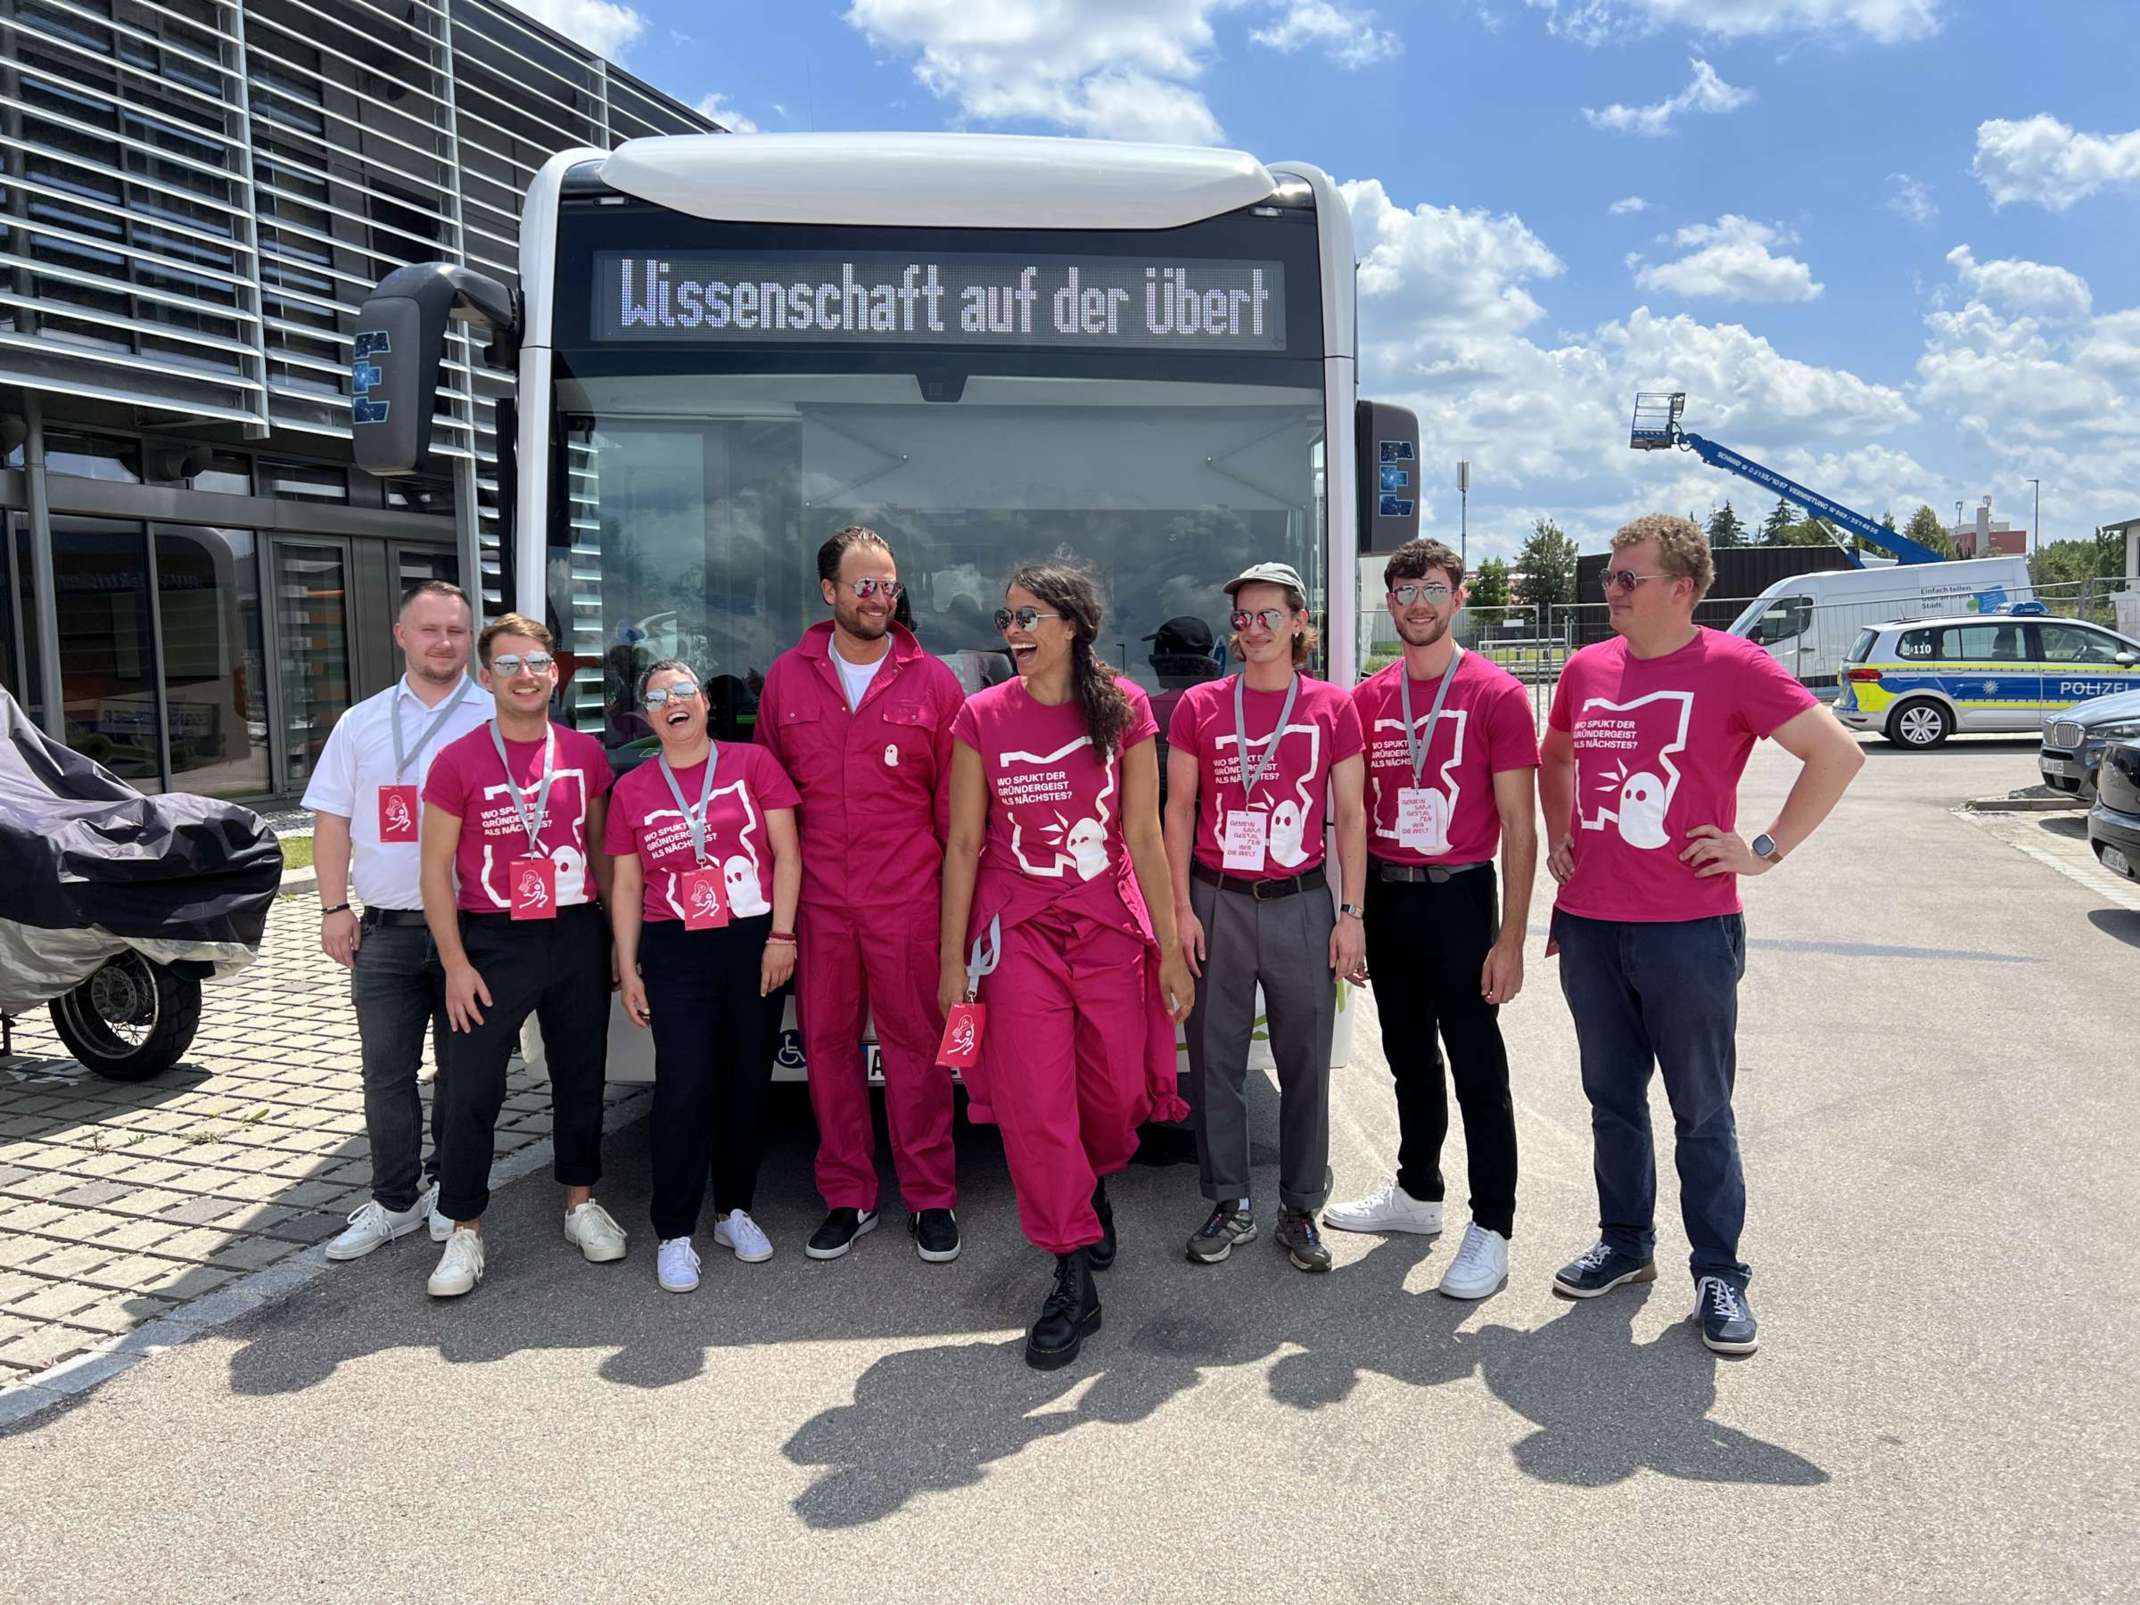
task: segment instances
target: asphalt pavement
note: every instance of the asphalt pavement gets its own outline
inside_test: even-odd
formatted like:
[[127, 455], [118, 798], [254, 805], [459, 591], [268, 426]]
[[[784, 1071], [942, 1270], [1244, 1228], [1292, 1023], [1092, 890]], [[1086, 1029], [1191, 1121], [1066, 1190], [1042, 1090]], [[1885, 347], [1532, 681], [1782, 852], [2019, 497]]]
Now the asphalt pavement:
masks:
[[[813, 1264], [799, 1250], [816, 1217], [806, 1108], [784, 1099], [757, 1212], [780, 1251], [759, 1267], [707, 1250], [702, 1290], [679, 1298], [654, 1287], [643, 1123], [611, 1136], [605, 1200], [634, 1233], [625, 1264], [590, 1267], [560, 1237], [556, 1189], [540, 1176], [507, 1188], [490, 1215], [491, 1274], [473, 1297], [436, 1305], [422, 1291], [435, 1249], [411, 1238], [0, 1432], [0, 1482], [17, 1496], [0, 1536], [0, 1592], [40, 1600], [826, 1599], [2078, 1600], [2140, 1593], [2140, 1371], [2128, 1140], [2140, 1111], [2130, 1039], [2140, 915], [1951, 810], [2034, 779], [2028, 744], [1966, 741], [1931, 756], [1876, 745], [1837, 819], [1785, 867], [1751, 885], [1738, 1099], [1763, 1350], [1745, 1361], [1710, 1356], [1693, 1330], [1661, 1094], [1660, 1281], [1578, 1305], [1549, 1294], [1551, 1271], [1594, 1237], [1588, 1132], [1569, 1023], [1535, 916], [1526, 993], [1506, 1010], [1524, 1166], [1511, 1285], [1475, 1306], [1434, 1293], [1455, 1241], [1332, 1235], [1336, 1273], [1302, 1276], [1266, 1238], [1215, 1268], [1184, 1264], [1180, 1244], [1201, 1216], [1191, 1168], [1133, 1168], [1114, 1187], [1123, 1253], [1102, 1283], [1106, 1322], [1075, 1367], [1043, 1376], [1021, 1363], [1021, 1335], [1047, 1285], [1048, 1261], [1022, 1243], [994, 1134], [961, 1129], [963, 1258], [944, 1268], [919, 1263], [895, 1212], [843, 1262]], [[1388, 1171], [1395, 1126], [1368, 1003], [1333, 1093], [1338, 1189], [1361, 1192]], [[1749, 774], [1743, 818], [1758, 829], [1781, 796], [1788, 762], [1764, 749]], [[1258, 1183], [1275, 1164], [1275, 1092], [1262, 1088]], [[1447, 1169], [1462, 1199], [1462, 1139], [1452, 1136]]]

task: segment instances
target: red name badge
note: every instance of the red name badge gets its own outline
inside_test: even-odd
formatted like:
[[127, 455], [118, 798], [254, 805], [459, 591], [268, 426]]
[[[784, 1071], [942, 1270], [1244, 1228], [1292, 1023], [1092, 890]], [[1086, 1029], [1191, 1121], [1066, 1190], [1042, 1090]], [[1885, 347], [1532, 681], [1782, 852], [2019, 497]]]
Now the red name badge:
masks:
[[412, 843], [418, 840], [418, 788], [412, 784], [381, 785], [377, 794], [378, 836], [381, 843]]
[[724, 928], [730, 923], [730, 910], [723, 898], [724, 886], [722, 876], [714, 870], [693, 869], [681, 875], [680, 891], [686, 929], [693, 931]]
[[979, 1047], [985, 1030], [986, 1005], [962, 1001], [954, 1005], [949, 1013], [937, 1060], [938, 1065], [960, 1070], [971, 1069], [977, 1064]]
[[554, 919], [557, 914], [556, 865], [552, 860], [530, 858], [513, 861], [508, 868], [511, 917], [515, 920]]

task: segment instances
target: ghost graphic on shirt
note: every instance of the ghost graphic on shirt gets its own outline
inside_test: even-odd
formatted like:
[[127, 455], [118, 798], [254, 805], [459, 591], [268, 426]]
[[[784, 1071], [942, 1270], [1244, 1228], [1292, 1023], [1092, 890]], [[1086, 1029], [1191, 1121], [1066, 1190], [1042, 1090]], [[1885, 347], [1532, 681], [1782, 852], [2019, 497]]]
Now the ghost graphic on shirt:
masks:
[[[1601, 831], [1612, 825], [1623, 842], [1642, 850], [1667, 848], [1671, 838], [1665, 821], [1682, 777], [1672, 758], [1687, 746], [1694, 695], [1692, 691], [1658, 691], [1623, 702], [1590, 697], [1579, 710], [1574, 730], [1578, 770], [1578, 816], [1581, 829]], [[1645, 708], [1676, 719], [1670, 725], [1641, 715]], [[1655, 739], [1669, 729], [1671, 738], [1660, 743]]]
[[1304, 840], [1305, 817], [1301, 806], [1291, 798], [1276, 805], [1271, 815], [1267, 855], [1272, 861], [1285, 868], [1296, 868], [1307, 860], [1308, 853]]
[[[1021, 869], [1029, 875], [1058, 878], [1073, 869], [1081, 880], [1093, 880], [1109, 868], [1107, 830], [1111, 817], [1109, 804], [1116, 787], [1117, 757], [1111, 751], [1103, 762], [1104, 781], [1092, 803], [1096, 813], [1073, 820], [1052, 806], [1043, 814], [1037, 806], [1008, 803], [1012, 828], [1011, 849]], [[1007, 779], [1016, 779], [1021, 773], [1047, 770], [1061, 764], [1080, 748], [1090, 748], [1090, 737], [1082, 735], [1053, 752], [1006, 751], [997, 755], [997, 765]], [[1028, 851], [1027, 831], [1030, 825], [1041, 842], [1037, 850]]]
[[1064, 844], [1081, 879], [1090, 880], [1104, 871], [1108, 863], [1104, 828], [1099, 820], [1085, 817], [1071, 826], [1065, 838]]
[[1667, 787], [1659, 777], [1645, 772], [1628, 775], [1621, 788], [1617, 813], [1617, 826], [1622, 839], [1630, 845], [1646, 849], [1664, 847], [1668, 839], [1664, 821], [1668, 797]]
[[756, 866], [745, 856], [738, 854], [728, 858], [723, 865], [723, 877], [731, 911], [735, 916], [746, 917], [764, 914], [770, 909], [763, 895]]

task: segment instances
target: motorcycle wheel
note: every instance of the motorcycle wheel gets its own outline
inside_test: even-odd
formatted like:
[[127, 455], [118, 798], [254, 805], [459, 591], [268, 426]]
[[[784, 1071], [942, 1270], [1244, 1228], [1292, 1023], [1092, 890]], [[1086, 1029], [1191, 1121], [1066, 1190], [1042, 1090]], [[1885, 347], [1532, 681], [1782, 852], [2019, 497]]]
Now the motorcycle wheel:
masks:
[[70, 1052], [88, 1069], [108, 1079], [130, 1082], [151, 1078], [172, 1066], [190, 1045], [198, 1027], [202, 1001], [200, 981], [183, 977], [131, 950], [112, 959], [81, 984], [48, 1005], [55, 1029]]

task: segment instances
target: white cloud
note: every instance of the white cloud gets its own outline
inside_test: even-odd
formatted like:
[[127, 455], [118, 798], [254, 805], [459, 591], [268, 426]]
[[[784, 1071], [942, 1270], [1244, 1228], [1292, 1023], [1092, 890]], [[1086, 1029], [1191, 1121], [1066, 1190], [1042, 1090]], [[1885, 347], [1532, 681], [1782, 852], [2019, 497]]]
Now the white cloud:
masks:
[[2086, 280], [2059, 266], [2007, 258], [1978, 264], [1966, 243], [1951, 250], [1946, 259], [1965, 288], [2012, 311], [2064, 322], [2088, 317], [2092, 309], [2092, 295]]
[[2104, 186], [2140, 183], [2140, 129], [2116, 136], [2082, 133], [2050, 115], [2038, 115], [2022, 120], [1989, 119], [1978, 126], [1973, 171], [1996, 206], [2026, 200], [2061, 212]]
[[1274, 25], [1251, 32], [1252, 41], [1287, 53], [1311, 46], [1323, 49], [1341, 66], [1357, 68], [1400, 55], [1403, 43], [1394, 32], [1376, 27], [1374, 11], [1344, 6], [1329, 0], [1283, 0], [1285, 13]]
[[1639, 107], [1615, 102], [1601, 110], [1584, 107], [1583, 115], [1593, 128], [1657, 138], [1670, 132], [1673, 120], [1690, 111], [1719, 114], [1737, 109], [1755, 98], [1754, 91], [1726, 84], [1707, 62], [1695, 57], [1690, 63], [1693, 75], [1686, 89], [1664, 101]]
[[732, 133], [745, 134], [760, 132], [760, 125], [747, 115], [726, 103], [726, 96], [719, 92], [711, 92], [701, 97], [696, 108], [698, 112]]
[[1941, 27], [1941, 0], [1526, 0], [1533, 8], [1545, 11], [1550, 33], [1595, 45], [1666, 28], [1684, 28], [1728, 38], [1794, 33], [1855, 32], [1880, 43], [1896, 43], [1929, 36]]
[[1928, 188], [1923, 182], [1905, 173], [1891, 173], [1888, 177], [1889, 193], [1884, 205], [1888, 210], [1915, 224], [1923, 225], [1934, 221], [1939, 214]]
[[645, 18], [632, 7], [607, 0], [511, 0], [518, 9], [601, 56], [613, 60], [621, 59], [621, 52], [641, 36], [647, 26]]
[[1201, 54], [1214, 43], [1210, 14], [1226, 0], [1060, 0], [1043, 7], [1012, 0], [854, 0], [844, 17], [882, 51], [919, 51], [914, 74], [932, 93], [954, 102], [962, 116], [978, 120], [1044, 122], [1094, 136], [1192, 143], [1217, 143], [1223, 131], [1202, 94], [1188, 85], [1203, 73]]
[[1651, 203], [1638, 195], [1631, 195], [1615, 201], [1608, 208], [1609, 215], [1617, 216], [1643, 213], [1651, 209]]
[[[1543, 310], [1523, 286], [1526, 281], [1559, 276], [1564, 265], [1521, 220], [1513, 215], [1422, 204], [1408, 210], [1392, 201], [1379, 180], [1367, 179], [1340, 185], [1351, 213], [1358, 255], [1363, 345], [1414, 342], [1424, 335], [1513, 333], [1541, 318]], [[1383, 308], [1399, 309], [1393, 321], [1380, 316]]]
[[1635, 284], [1640, 288], [1691, 297], [1764, 302], [1805, 302], [1816, 298], [1824, 291], [1804, 261], [1771, 251], [1771, 246], [1790, 242], [1787, 232], [1732, 214], [1726, 214], [1715, 224], [1686, 225], [1677, 231], [1673, 243], [1691, 249], [1689, 254], [1673, 261], [1643, 265], [1633, 258]]

